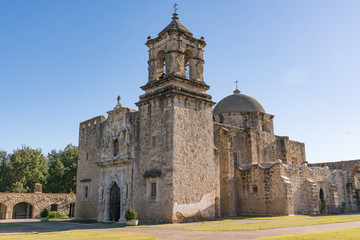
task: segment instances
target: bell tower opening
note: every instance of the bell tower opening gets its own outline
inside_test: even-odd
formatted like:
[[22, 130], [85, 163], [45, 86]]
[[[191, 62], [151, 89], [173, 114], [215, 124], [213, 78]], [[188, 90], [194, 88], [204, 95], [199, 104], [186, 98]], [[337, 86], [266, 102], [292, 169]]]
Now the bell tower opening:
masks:
[[166, 75], [166, 65], [165, 56], [165, 52], [166, 51], [162, 50], [158, 52], [157, 57], [157, 62], [156, 79], [158, 80], [164, 78]]
[[185, 59], [184, 63], [185, 62], [184, 66], [185, 72], [185, 77], [188, 79], [192, 79], [192, 74], [191, 74], [193, 71], [193, 55], [191, 51], [190, 50], [186, 50], [185, 53]]

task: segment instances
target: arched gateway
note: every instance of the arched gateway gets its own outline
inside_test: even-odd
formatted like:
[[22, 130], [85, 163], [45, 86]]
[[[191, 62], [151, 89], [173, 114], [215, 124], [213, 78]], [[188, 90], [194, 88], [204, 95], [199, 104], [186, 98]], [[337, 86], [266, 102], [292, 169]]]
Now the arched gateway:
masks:
[[32, 205], [26, 202], [21, 202], [17, 204], [16, 204], [13, 209], [13, 219], [23, 219], [32, 218], [32, 213], [33, 209]]

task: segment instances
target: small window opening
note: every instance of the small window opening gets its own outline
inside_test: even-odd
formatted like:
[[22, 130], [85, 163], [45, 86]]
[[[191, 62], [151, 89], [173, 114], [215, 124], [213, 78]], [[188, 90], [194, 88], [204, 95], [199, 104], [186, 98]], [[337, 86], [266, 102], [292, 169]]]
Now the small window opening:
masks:
[[116, 138], [113, 144], [114, 145], [113, 148], [114, 149], [113, 152], [113, 156], [116, 157], [119, 151], [119, 142]]
[[51, 204], [51, 211], [58, 211], [58, 204]]
[[88, 123], [88, 127], [90, 127], [91, 123], [89, 121]]
[[94, 125], [98, 124], [97, 123], [97, 120], [94, 120]]
[[238, 161], [237, 154], [235, 151], [233, 154], [233, 162], [235, 167], [239, 166], [238, 165]]
[[86, 153], [86, 162], [88, 159], [88, 153]]
[[155, 183], [151, 183], [151, 198], [156, 198], [157, 192], [156, 193], [156, 189], [157, 185], [156, 187], [157, 184]]
[[224, 123], [224, 116], [221, 114], [219, 114], [219, 121], [220, 123]]
[[258, 193], [258, 187], [256, 185], [252, 185], [250, 189], [251, 193]]
[[86, 199], [87, 197], [88, 199], [88, 193], [89, 195], [88, 188], [86, 185], [85, 190], [85, 195], [84, 193]]
[[155, 147], [156, 145], [156, 138], [154, 135], [152, 138], [152, 147]]

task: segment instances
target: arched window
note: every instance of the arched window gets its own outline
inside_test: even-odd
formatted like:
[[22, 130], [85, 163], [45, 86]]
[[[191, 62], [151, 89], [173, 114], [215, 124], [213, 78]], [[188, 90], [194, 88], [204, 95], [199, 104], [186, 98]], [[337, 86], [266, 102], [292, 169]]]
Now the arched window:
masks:
[[191, 79], [192, 78], [193, 61], [193, 55], [191, 51], [190, 50], [186, 50], [185, 53], [184, 70], [185, 68], [185, 76], [187, 79]]
[[156, 79], [158, 80], [164, 78], [166, 74], [166, 67], [165, 56], [165, 52], [166, 51], [162, 50], [158, 52], [157, 57], [157, 62]]
[[116, 138], [113, 144], [113, 150], [114, 148], [113, 152], [113, 156], [116, 157], [119, 151], [119, 142]]

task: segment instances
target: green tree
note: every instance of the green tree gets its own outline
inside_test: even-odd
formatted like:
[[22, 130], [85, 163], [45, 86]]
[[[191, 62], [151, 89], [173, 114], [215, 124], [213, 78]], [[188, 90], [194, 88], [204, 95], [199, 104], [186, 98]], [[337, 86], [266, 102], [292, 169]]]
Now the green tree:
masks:
[[9, 159], [9, 155], [4, 151], [0, 151], [0, 192], [4, 192], [5, 191], [5, 187], [4, 176], [7, 175], [8, 167], [7, 169]]
[[78, 157], [78, 147], [70, 144], [65, 147], [65, 149], [60, 151], [52, 150], [48, 155], [49, 173], [46, 184], [44, 187], [44, 192], [57, 193], [75, 193], [76, 189], [76, 176]]
[[2, 191], [9, 192], [32, 192], [35, 183], [40, 183], [44, 184], [45, 182], [48, 171], [48, 166], [47, 161], [40, 149], [32, 149], [26, 145], [21, 148], [16, 150], [11, 154], [7, 157], [3, 158], [2, 165], [2, 184], [3, 188]]

